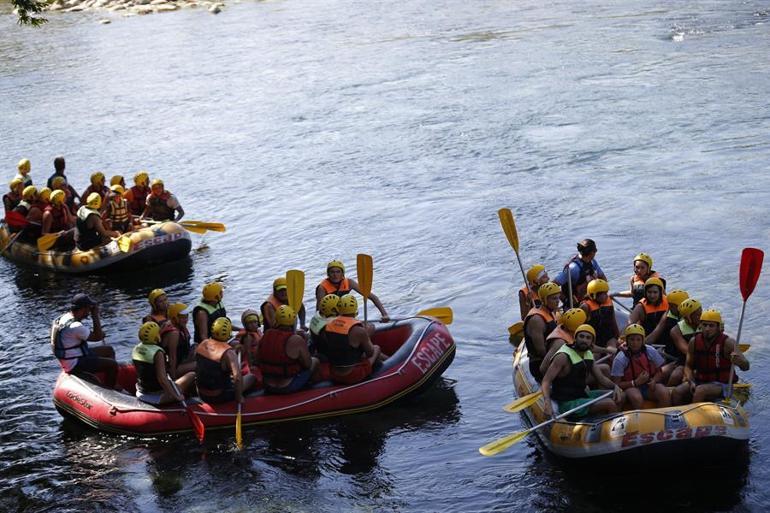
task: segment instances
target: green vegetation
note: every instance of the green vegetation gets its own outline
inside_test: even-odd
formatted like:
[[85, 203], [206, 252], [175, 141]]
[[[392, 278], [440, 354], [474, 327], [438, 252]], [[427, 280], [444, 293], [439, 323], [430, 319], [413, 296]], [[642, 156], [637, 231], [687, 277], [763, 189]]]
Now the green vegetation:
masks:
[[18, 17], [18, 23], [21, 25], [30, 25], [28, 26], [38, 27], [47, 22], [47, 19], [34, 15], [41, 13], [43, 9], [47, 6], [49, 0], [12, 0], [12, 3], [16, 9]]

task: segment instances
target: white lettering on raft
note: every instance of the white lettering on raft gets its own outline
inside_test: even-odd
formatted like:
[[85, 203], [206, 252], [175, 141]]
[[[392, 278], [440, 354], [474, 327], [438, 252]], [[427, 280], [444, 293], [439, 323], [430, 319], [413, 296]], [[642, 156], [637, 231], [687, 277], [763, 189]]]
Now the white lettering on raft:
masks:
[[166, 234], [162, 236], [157, 237], [153, 237], [152, 239], [143, 240], [132, 245], [132, 249], [136, 251], [143, 249], [150, 246], [157, 245], [173, 241], [181, 238], [183, 233], [172, 233], [170, 234]]
[[410, 361], [413, 364], [424, 374], [438, 361], [451, 346], [451, 342], [444, 337], [441, 333], [434, 333], [427, 341], [415, 354]]

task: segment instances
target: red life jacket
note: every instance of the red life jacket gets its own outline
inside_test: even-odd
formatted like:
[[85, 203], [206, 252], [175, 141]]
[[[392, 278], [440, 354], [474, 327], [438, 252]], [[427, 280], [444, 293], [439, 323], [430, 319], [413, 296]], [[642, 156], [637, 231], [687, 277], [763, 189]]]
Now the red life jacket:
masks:
[[339, 296], [342, 296], [350, 292], [351, 288], [348, 278], [344, 278], [337, 284], [332, 283], [327, 277], [319, 284], [325, 290], [326, 294], [335, 294]]
[[286, 345], [293, 332], [274, 329], [268, 329], [263, 335], [258, 348], [257, 356], [259, 363], [259, 367], [263, 374], [268, 377], [287, 378], [293, 377], [301, 372], [303, 368], [298, 361], [289, 357], [286, 352]]
[[49, 212], [52, 219], [51, 226], [50, 230], [52, 233], [64, 230], [68, 228], [66, 220], [67, 221], [68, 217], [65, 212], [67, 208], [63, 205], [56, 207], [52, 205], [45, 206], [44, 212]]
[[149, 188], [145, 188], [135, 185], [129, 189], [131, 193], [129, 196], [130, 200], [128, 204], [129, 209], [132, 214], [138, 216], [142, 214], [145, 208], [147, 195], [149, 194], [150, 190]]
[[647, 355], [647, 350], [645, 345], [642, 345], [641, 351], [635, 355], [629, 350], [623, 351], [629, 363], [628, 364], [624, 371], [623, 377], [623, 381], [631, 381], [636, 379], [642, 372], [646, 371], [651, 378], [657, 371], [657, 368]]
[[148, 214], [152, 219], [161, 221], [166, 220], [173, 220], [175, 209], [168, 206], [168, 201], [171, 196], [170, 192], [164, 191], [162, 194], [158, 195], [151, 193], [148, 198], [149, 211]]
[[729, 358], [724, 356], [724, 345], [728, 337], [722, 332], [712, 344], [710, 348], [707, 347], [705, 339], [702, 333], [697, 333], [694, 338], [694, 364], [693, 368], [697, 382], [701, 383], [716, 382], [727, 383], [729, 380], [731, 362]]
[[249, 361], [253, 362], [257, 360], [257, 353], [259, 346], [261, 340], [263, 335], [260, 330], [254, 331], [249, 331], [243, 328], [237, 332], [236, 339], [240, 342], [238, 343], [242, 343], [243, 339], [247, 334], [251, 336], [252, 340], [252, 343], [249, 347]]

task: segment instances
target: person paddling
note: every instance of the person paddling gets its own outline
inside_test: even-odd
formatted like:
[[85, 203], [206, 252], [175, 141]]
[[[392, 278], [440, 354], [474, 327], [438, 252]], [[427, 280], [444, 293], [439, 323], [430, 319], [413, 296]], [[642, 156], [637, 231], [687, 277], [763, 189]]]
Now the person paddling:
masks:
[[628, 290], [612, 293], [610, 297], [633, 297], [633, 306], [636, 306], [645, 296], [645, 284], [647, 280], [654, 277], [660, 279], [665, 289], [666, 282], [657, 272], [652, 269], [653, 263], [652, 257], [646, 253], [642, 252], [634, 257], [633, 263], [634, 273], [630, 278], [630, 286]]
[[540, 368], [547, 352], [546, 338], [553, 332], [557, 325], [556, 315], [559, 308], [561, 288], [553, 282], [544, 283], [539, 289], [538, 294], [541, 305], [530, 310], [524, 318], [524, 337], [529, 359], [529, 368], [532, 375], [537, 381], [541, 381], [543, 375]]
[[518, 293], [519, 304], [520, 306], [521, 319], [524, 320], [529, 312], [534, 308], [540, 307], [542, 303], [538, 295], [538, 291], [540, 286], [550, 281], [550, 279], [543, 265], [538, 264], [533, 266], [526, 272], [527, 283], [522, 286]]
[[724, 333], [723, 320], [720, 312], [714, 309], [706, 309], [700, 317], [701, 332], [695, 334], [689, 342], [683, 382], [676, 389], [685, 395], [691, 396], [694, 403], [714, 400], [726, 397], [728, 392], [731, 367], [733, 363], [743, 371], [748, 371], [750, 366], [748, 361], [738, 348], [735, 340]]
[[552, 399], [557, 401], [558, 411], [562, 413], [580, 406], [604, 394], [607, 390], [587, 390], [587, 380], [590, 375], [606, 389], [615, 390], [612, 399], [606, 398], [576, 412], [572, 417], [581, 418], [591, 414], [613, 413], [619, 411], [625, 397], [623, 391], [601, 372], [594, 363], [592, 347], [595, 336], [593, 328], [586, 324], [582, 324], [574, 329], [574, 339], [571, 335], [568, 342], [562, 345], [549, 361], [541, 386], [544, 402], [544, 414], [548, 417], [553, 417]]
[[[75, 212], [75, 200], [81, 201], [81, 198], [72, 186], [69, 184], [65, 175], [66, 162], [63, 156], [56, 156], [53, 162], [54, 166], [54, 173], [47, 179], [47, 186], [53, 190], [61, 187], [67, 195], [68, 199], [66, 203], [73, 213]], [[60, 179], [57, 184], [55, 180]]]
[[[577, 244], [578, 253], [572, 257], [565, 265], [563, 270], [555, 277], [553, 281], [562, 287], [564, 308], [570, 308], [579, 304], [586, 296], [588, 282], [594, 279], [601, 279], [606, 280], [606, 277], [595, 257], [598, 250], [595, 242], [591, 239], [585, 239]], [[571, 302], [569, 298], [569, 290], [571, 286], [573, 297]]]
[[136, 396], [140, 401], [151, 404], [159, 405], [183, 401], [187, 392], [193, 385], [195, 378], [195, 372], [187, 372], [172, 383], [166, 364], [166, 353], [160, 345], [160, 328], [157, 323], [151, 321], [143, 323], [138, 332], [139, 343], [132, 349], [132, 358], [136, 371]]
[[[361, 293], [360, 287], [356, 280], [345, 277], [345, 266], [340, 260], [332, 260], [327, 265], [327, 278], [323, 280], [317, 287], [315, 292], [316, 298], [316, 310], [320, 309], [320, 302], [326, 294], [335, 294], [341, 297], [353, 291]], [[373, 292], [368, 296], [379, 310], [383, 322], [388, 322], [390, 319], [388, 313], [378, 297]]]
[[[105, 372], [105, 385], [110, 388], [114, 388], [117, 380], [118, 368], [113, 348], [108, 345], [90, 347], [88, 341], [103, 340], [105, 336], [101, 326], [98, 304], [87, 295], [83, 293], [79, 293], [72, 298], [70, 310], [53, 321], [51, 332], [51, 343], [52, 349], [64, 372], [71, 374]], [[90, 331], [81, 321], [91, 316], [94, 328]]]

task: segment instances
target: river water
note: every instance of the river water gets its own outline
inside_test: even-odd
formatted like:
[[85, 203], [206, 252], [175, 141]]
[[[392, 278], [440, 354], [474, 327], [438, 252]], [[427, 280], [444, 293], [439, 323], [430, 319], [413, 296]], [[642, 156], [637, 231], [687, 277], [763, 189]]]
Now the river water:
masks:
[[[764, 511], [770, 498], [770, 452], [766, 331], [770, 299], [765, 275], [749, 301], [741, 341], [751, 343], [751, 462], [739, 472], [681, 467], [673, 478], [655, 470], [609, 469], [610, 477], [571, 472], [546, 458], [532, 438], [493, 460], [478, 455], [477, 447], [523, 424], [500, 409], [512, 396], [506, 328], [519, 312], [512, 298], [522, 279], [495, 212], [506, 205], [516, 214], [524, 265], [542, 261], [553, 275], [585, 236], [597, 240], [598, 257], [615, 291], [626, 284], [636, 252], [649, 251], [668, 282], [721, 309], [734, 335], [739, 315], [738, 265], [742, 246], [768, 248], [770, 191], [769, 4], [758, 1], [424, 1], [288, 1], [234, 3], [217, 16], [194, 10], [135, 18], [114, 17], [111, 25], [100, 25], [96, 14], [51, 14], [49, 24], [38, 30], [17, 27], [9, 14], [0, 18], [0, 161], [9, 180], [19, 158], [30, 157], [36, 183], [49, 176], [54, 155], [65, 154], [70, 178], [82, 191], [92, 171], [127, 175], [146, 168], [179, 196], [190, 218], [225, 222], [229, 232], [196, 237], [190, 261], [134, 275], [84, 278], [48, 275], [0, 261], [0, 308], [3, 312], [0, 381], [0, 510], [13, 512], [340, 511]], [[308, 289], [323, 277], [326, 260], [341, 258], [352, 267], [358, 251], [375, 257], [374, 289], [394, 316], [433, 306], [452, 305], [458, 354], [441, 383], [419, 400], [370, 414], [246, 430], [246, 451], [236, 452], [230, 432], [210, 435], [202, 449], [191, 435], [152, 440], [102, 435], [62, 419], [52, 406], [51, 390], [59, 369], [46, 343], [49, 325], [73, 292], [84, 289], [102, 302], [108, 340], [126, 360], [150, 289], [164, 286], [172, 298], [193, 303], [207, 279], [223, 280], [227, 308], [236, 315], [263, 302], [273, 279], [291, 267], [306, 270]]]

